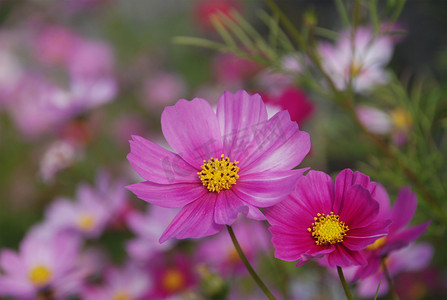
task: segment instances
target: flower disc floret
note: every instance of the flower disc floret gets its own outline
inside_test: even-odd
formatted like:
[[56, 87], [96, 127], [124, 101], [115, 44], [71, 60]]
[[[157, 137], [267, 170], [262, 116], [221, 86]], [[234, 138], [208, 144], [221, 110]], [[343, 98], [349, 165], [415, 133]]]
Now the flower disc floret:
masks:
[[38, 286], [42, 286], [47, 284], [50, 280], [52, 276], [52, 274], [50, 270], [45, 266], [41, 265], [36, 266], [30, 270], [29, 274], [29, 278], [32, 283]]
[[234, 185], [239, 177], [238, 173], [239, 169], [236, 165], [239, 161], [230, 162], [230, 159], [222, 154], [220, 159], [215, 158], [211, 157], [208, 161], [204, 160], [204, 163], [201, 167], [202, 171], [198, 172], [199, 177], [203, 184], [211, 192], [216, 192], [218, 193], [223, 190], [228, 189], [233, 185]]
[[316, 245], [330, 245], [342, 242], [344, 237], [349, 229], [347, 225], [346, 226], [344, 222], [340, 221], [340, 217], [332, 212], [328, 215], [318, 213], [314, 220], [316, 221], [312, 224], [312, 228], [309, 227], [308, 230], [312, 235], [315, 240]]

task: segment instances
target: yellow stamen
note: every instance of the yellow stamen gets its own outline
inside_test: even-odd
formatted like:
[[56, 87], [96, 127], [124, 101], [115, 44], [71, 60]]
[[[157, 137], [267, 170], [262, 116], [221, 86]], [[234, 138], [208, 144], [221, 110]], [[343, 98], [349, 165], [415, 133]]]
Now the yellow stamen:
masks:
[[328, 246], [333, 244], [342, 242], [344, 237], [349, 229], [347, 225], [343, 222], [339, 220], [339, 215], [334, 215], [332, 211], [329, 215], [317, 213], [317, 217], [314, 217], [315, 222], [312, 224], [312, 228], [309, 227], [308, 230], [312, 235], [317, 245], [324, 245]]
[[184, 287], [185, 283], [185, 278], [181, 271], [177, 269], [170, 269], [166, 271], [166, 272], [163, 276], [162, 281], [162, 285], [165, 290], [169, 292], [176, 292], [180, 290]]
[[409, 113], [403, 109], [399, 108], [397, 108], [391, 112], [391, 118], [394, 125], [397, 129], [402, 130], [406, 130], [410, 128], [412, 124], [412, 119]]
[[34, 285], [38, 286], [42, 286], [48, 284], [51, 279], [52, 275], [51, 271], [46, 266], [42, 265], [37, 265], [30, 270], [28, 275], [29, 279]]
[[373, 244], [372, 244], [366, 247], [365, 250], [373, 251], [378, 249], [385, 245], [386, 241], [386, 237], [385, 237], [377, 239]]
[[226, 157], [222, 154], [220, 159], [215, 158], [211, 157], [208, 162], [204, 160], [204, 163], [201, 167], [202, 171], [198, 172], [199, 177], [203, 184], [211, 192], [219, 192], [225, 189], [230, 189], [231, 186], [235, 184], [239, 176], [237, 173], [239, 169], [236, 165], [239, 161], [230, 162], [230, 158]]
[[350, 68], [350, 73], [351, 77], [357, 77], [363, 70], [363, 66], [354, 62], [352, 62]]
[[85, 213], [87, 214], [82, 214], [79, 218], [77, 223], [79, 228], [83, 231], [88, 231], [92, 229], [96, 223], [94, 218], [92, 215]]

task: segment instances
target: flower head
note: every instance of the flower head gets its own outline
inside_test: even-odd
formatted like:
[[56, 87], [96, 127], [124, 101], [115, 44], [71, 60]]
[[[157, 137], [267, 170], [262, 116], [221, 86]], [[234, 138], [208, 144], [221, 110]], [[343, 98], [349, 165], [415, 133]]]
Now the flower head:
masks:
[[390, 60], [393, 52], [394, 43], [391, 37], [383, 34], [375, 37], [371, 28], [358, 28], [353, 36], [347, 32], [343, 32], [340, 38], [334, 46], [330, 44], [326, 43], [321, 44], [319, 51], [322, 59], [322, 66], [334, 82], [337, 88], [342, 89], [346, 89], [351, 79], [354, 90], [361, 92], [367, 91], [377, 85], [384, 84], [389, 81], [389, 74], [384, 69]]
[[373, 198], [375, 187], [375, 183], [370, 182], [369, 177], [361, 173], [346, 169], [337, 176], [335, 184], [327, 174], [317, 171], [311, 171], [298, 181], [295, 191], [278, 204], [265, 210], [267, 220], [271, 225], [270, 230], [273, 235], [272, 241], [275, 248], [275, 256], [286, 261], [292, 261], [299, 260], [297, 266], [302, 265], [312, 258], [322, 258], [321, 262], [329, 267], [338, 266], [344, 267], [352, 265], [366, 264], [365, 259], [360, 251], [378, 239], [386, 235], [389, 220], [376, 221], [379, 210], [379, 204]]
[[171, 238], [205, 237], [219, 232], [225, 224], [231, 225], [240, 212], [253, 219], [264, 219], [263, 215], [257, 207], [266, 207], [276, 204], [291, 192], [304, 170], [293, 170], [307, 154], [310, 148], [310, 140], [308, 134], [299, 130], [297, 124], [291, 121], [288, 113], [283, 111], [268, 119], [265, 105], [259, 95], [250, 95], [243, 90], [233, 94], [226, 92], [220, 97], [216, 113], [204, 99], [196, 98], [191, 101], [181, 100], [175, 105], [164, 110], [161, 120], [163, 133], [167, 141], [177, 154], [164, 149], [153, 143], [135, 135], [131, 143], [131, 151], [128, 158], [134, 169], [147, 181], [128, 186], [128, 189], [147, 202], [166, 207], [183, 207], [160, 238], [161, 243]]
[[80, 247], [79, 239], [72, 235], [65, 234], [59, 234], [46, 237], [31, 232], [21, 241], [19, 253], [9, 250], [2, 250], [0, 254], [0, 266], [3, 272], [0, 276], [0, 295], [12, 296], [22, 299], [48, 299], [44, 296], [51, 296], [51, 299], [62, 299], [79, 289], [82, 279], [79, 275], [77, 263], [77, 258], [79, 253]]

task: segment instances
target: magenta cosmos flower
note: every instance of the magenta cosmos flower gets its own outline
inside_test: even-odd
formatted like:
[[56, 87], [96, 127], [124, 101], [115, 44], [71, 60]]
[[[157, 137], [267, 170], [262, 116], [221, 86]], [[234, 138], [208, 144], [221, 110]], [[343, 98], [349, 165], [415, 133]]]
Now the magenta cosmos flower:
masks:
[[299, 130], [297, 124], [291, 121], [288, 113], [283, 111], [268, 119], [265, 105], [259, 95], [250, 95], [243, 90], [233, 94], [226, 92], [219, 98], [216, 113], [206, 100], [198, 98], [188, 101], [181, 99], [173, 106], [165, 108], [161, 118], [162, 131], [167, 141], [176, 153], [167, 150], [137, 135], [130, 141], [131, 151], [127, 157], [134, 168], [146, 181], [127, 187], [140, 198], [150, 203], [165, 207], [183, 207], [161, 236], [160, 243], [172, 238], [197, 238], [212, 235], [220, 231], [225, 224], [231, 225], [240, 212], [253, 219], [265, 219], [258, 207], [268, 207], [277, 203], [292, 192], [297, 181], [303, 175], [304, 169], [293, 170], [303, 159], [310, 149], [310, 139], [307, 133]]
[[275, 256], [280, 259], [288, 261], [298, 261], [297, 266], [302, 265], [314, 257], [320, 258], [323, 264], [331, 267], [338, 266], [342, 267], [365, 264], [366, 260], [360, 251], [378, 239], [386, 235], [390, 221], [375, 221], [379, 211], [379, 204], [373, 199], [375, 184], [364, 174], [346, 169], [339, 174], [334, 183], [329, 175], [318, 171], [311, 171], [305, 176], [299, 180], [295, 191], [279, 204], [265, 210], [267, 220], [271, 225], [270, 230], [273, 235], [272, 241], [275, 249]]

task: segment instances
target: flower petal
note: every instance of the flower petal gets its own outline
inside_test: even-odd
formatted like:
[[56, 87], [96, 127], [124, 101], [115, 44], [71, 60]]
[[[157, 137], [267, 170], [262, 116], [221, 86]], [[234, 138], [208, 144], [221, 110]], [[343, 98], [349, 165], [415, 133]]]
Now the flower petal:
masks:
[[417, 199], [416, 194], [412, 193], [410, 187], [407, 187], [400, 190], [398, 197], [394, 205], [391, 215], [391, 219], [393, 222], [390, 226], [390, 232], [394, 232], [407, 225], [414, 215], [416, 209], [417, 203]]
[[269, 170], [269, 171], [278, 170], [291, 169], [299, 165], [310, 150], [310, 138], [308, 133], [299, 130], [297, 123], [290, 120], [290, 114], [286, 111], [281, 111], [271, 118], [268, 122], [262, 123], [254, 127], [255, 134], [253, 140], [245, 151], [245, 157], [240, 159], [240, 165], [241, 173], [251, 173]]
[[302, 203], [302, 207], [312, 216], [312, 218], [316, 217], [318, 213], [330, 214], [332, 210], [334, 190], [334, 184], [330, 176], [323, 172], [311, 170], [303, 177], [298, 181], [295, 192], [293, 197]]
[[157, 183], [163, 184], [185, 182], [196, 182], [200, 180], [197, 174], [198, 170], [190, 165], [178, 155], [171, 152], [155, 144], [150, 141], [138, 136], [132, 136], [130, 143], [131, 152], [127, 156], [127, 158], [136, 172], [146, 180]]
[[196, 98], [191, 101], [180, 99], [174, 106], [166, 107], [162, 114], [161, 119], [162, 131], [169, 145], [186, 161], [192, 166], [199, 169], [204, 160], [208, 160], [212, 157], [219, 157], [222, 153], [222, 139], [219, 124], [216, 116], [213, 110], [207, 101], [199, 98]]
[[356, 185], [360, 185], [369, 191], [373, 198], [375, 194], [376, 183], [370, 181], [369, 177], [359, 172], [358, 171], [354, 173], [351, 169], [346, 169], [338, 173], [340, 174], [336, 177], [335, 184], [334, 214], [340, 214], [344, 204], [345, 198], [344, 194], [351, 186]]
[[[420, 237], [427, 229], [431, 222], [429, 221], [422, 224], [408, 228], [408, 229], [403, 230], [396, 234], [389, 234], [386, 245], [380, 250], [380, 254], [385, 254], [395, 250], [406, 246]], [[393, 223], [389, 226], [391, 227]]]
[[364, 265], [368, 262], [366, 260], [360, 251], [352, 251], [345, 247], [341, 244], [337, 244], [334, 251], [327, 255], [324, 264], [330, 267], [334, 267], [338, 266], [343, 267], [347, 267], [355, 265]]
[[174, 208], [183, 206], [201, 197], [208, 192], [206, 188], [197, 183], [186, 183], [164, 184], [160, 184], [147, 181], [126, 186], [126, 188], [135, 194], [139, 198], [152, 204], [155, 204], [164, 207]]
[[223, 144], [225, 155], [229, 156], [232, 160], [240, 160], [248, 144], [253, 140], [254, 132], [254, 127], [266, 123], [268, 118], [265, 105], [261, 98], [258, 94], [250, 95], [246, 92], [241, 90], [233, 94], [226, 92], [221, 96], [218, 102], [216, 114], [220, 125], [221, 132], [223, 139]]
[[373, 243], [378, 239], [386, 236], [388, 232], [388, 227], [390, 223], [390, 219], [385, 221], [380, 221], [372, 223], [365, 227], [361, 228], [357, 228], [351, 229], [347, 232], [347, 236], [344, 237], [343, 241], [343, 245], [349, 249], [355, 251], [362, 250]]
[[271, 226], [269, 229], [273, 236], [272, 238], [272, 242], [275, 249], [275, 257], [287, 261], [295, 261], [299, 259], [301, 255], [305, 253], [315, 245], [315, 242], [312, 238], [307, 231], [303, 233], [299, 233], [298, 230], [295, 232], [291, 232], [285, 228], [281, 226]]
[[3, 271], [7, 273], [9, 275], [16, 276], [20, 277], [20, 276], [25, 274], [26, 267], [25, 266], [23, 262], [17, 253], [10, 250], [2, 250], [0, 254], [0, 265]]
[[240, 208], [245, 205], [240, 199], [240, 198], [236, 196], [232, 190], [226, 190], [218, 193], [215, 208], [215, 213], [214, 217], [217, 224], [222, 224], [231, 225], [236, 219], [238, 215]]
[[170, 224], [160, 238], [160, 244], [171, 238], [183, 239], [186, 238], [199, 238], [212, 235], [218, 233], [223, 227], [224, 225], [216, 224], [214, 220], [214, 215], [215, 203], [218, 196], [214, 193], [206, 193], [200, 198], [183, 207]]
[[366, 189], [359, 185], [355, 185], [351, 187], [347, 187], [344, 193], [344, 202], [342, 207], [340, 207], [341, 211], [339, 209], [340, 220], [342, 221], [352, 229], [366, 226], [371, 223], [375, 220], [379, 210], [379, 205], [376, 201], [372, 199], [370, 193]]
[[232, 187], [233, 192], [244, 201], [251, 205], [259, 207], [267, 207], [275, 204], [284, 199], [284, 197], [292, 192], [298, 179], [301, 177], [305, 169], [301, 169], [297, 170], [268, 172], [241, 175], [237, 182], [237, 184]]

